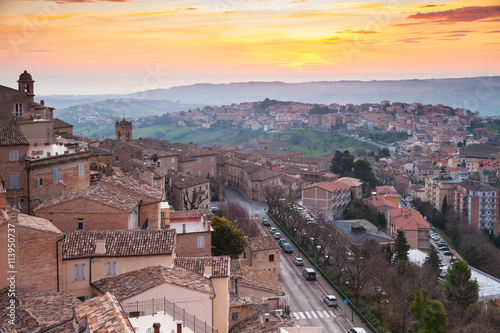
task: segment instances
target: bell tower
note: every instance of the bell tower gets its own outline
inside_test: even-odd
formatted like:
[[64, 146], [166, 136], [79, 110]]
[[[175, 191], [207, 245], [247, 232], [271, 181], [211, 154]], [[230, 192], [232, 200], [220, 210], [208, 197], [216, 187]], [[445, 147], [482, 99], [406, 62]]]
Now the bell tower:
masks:
[[18, 90], [24, 92], [27, 96], [29, 101], [33, 102], [34, 100], [34, 80], [33, 80], [31, 75], [25, 70], [24, 71], [19, 77], [18, 84]]
[[119, 122], [117, 121], [116, 120], [115, 128], [115, 132], [116, 140], [126, 142], [131, 142], [132, 140], [132, 122], [129, 122], [125, 120], [125, 118], [123, 118], [123, 120]]

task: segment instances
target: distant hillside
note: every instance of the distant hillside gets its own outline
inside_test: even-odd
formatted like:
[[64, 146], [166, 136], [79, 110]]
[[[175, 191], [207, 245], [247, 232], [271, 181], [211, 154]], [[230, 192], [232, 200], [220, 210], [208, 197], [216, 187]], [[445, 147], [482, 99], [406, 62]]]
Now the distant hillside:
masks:
[[219, 84], [199, 84], [152, 90], [134, 94], [122, 95], [54, 96], [39, 97], [45, 99], [46, 105], [52, 106], [67, 105], [73, 101], [77, 104], [83, 100], [92, 100], [97, 101], [109, 98], [138, 98], [144, 100], [168, 100], [183, 103], [210, 105], [221, 105], [235, 103], [259, 101], [268, 98], [285, 101], [293, 101], [328, 104], [333, 103], [346, 104], [375, 103], [385, 100], [404, 102], [420, 102], [426, 104], [442, 104], [456, 108], [465, 107], [482, 115], [500, 115], [500, 76], [490, 77], [412, 80], [374, 81], [334, 81], [295, 83], [271, 82], [258, 82]]

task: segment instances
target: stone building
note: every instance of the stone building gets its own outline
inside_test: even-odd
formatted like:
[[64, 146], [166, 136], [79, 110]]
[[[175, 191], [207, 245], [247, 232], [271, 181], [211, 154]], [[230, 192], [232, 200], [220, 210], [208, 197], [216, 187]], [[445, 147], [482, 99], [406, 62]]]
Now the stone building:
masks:
[[119, 122], [117, 121], [115, 125], [115, 136], [116, 140], [126, 142], [131, 142], [132, 140], [132, 122], [129, 122], [124, 119], [126, 118], [124, 118]]

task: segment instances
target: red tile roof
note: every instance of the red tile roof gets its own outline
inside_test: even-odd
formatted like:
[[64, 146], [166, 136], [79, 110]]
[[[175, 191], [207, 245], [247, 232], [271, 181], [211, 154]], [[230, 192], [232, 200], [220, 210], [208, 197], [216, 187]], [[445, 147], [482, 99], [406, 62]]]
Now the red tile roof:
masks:
[[410, 208], [404, 208], [400, 209], [399, 208], [393, 209], [388, 210], [388, 214], [392, 219], [395, 225], [397, 230], [410, 230], [431, 229], [428, 223], [418, 211], [414, 211]]
[[21, 131], [18, 126], [12, 126], [8, 127], [3, 127], [5, 128], [0, 127], [0, 146], [4, 146], [25, 145], [29, 145], [29, 143], [27, 139]]

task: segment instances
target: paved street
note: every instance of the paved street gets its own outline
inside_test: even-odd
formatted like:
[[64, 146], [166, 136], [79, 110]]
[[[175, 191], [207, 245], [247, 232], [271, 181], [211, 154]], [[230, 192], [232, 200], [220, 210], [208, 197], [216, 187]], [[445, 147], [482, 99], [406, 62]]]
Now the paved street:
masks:
[[[352, 326], [350, 322], [352, 315], [350, 308], [347, 311], [347, 318], [345, 315], [345, 306], [340, 298], [335, 294], [333, 290], [319, 274], [317, 274], [317, 281], [306, 281], [302, 274], [303, 268], [312, 266], [307, 262], [305, 262], [305, 267], [294, 266], [293, 261], [299, 251], [294, 247], [294, 254], [285, 254], [282, 250], [281, 255], [279, 283], [285, 293], [289, 298], [291, 312], [299, 326], [322, 326], [323, 332], [342, 333]], [[237, 191], [232, 189], [226, 189], [225, 194], [226, 201], [236, 201], [246, 207], [252, 216], [259, 215], [259, 227], [263, 235], [269, 235], [268, 228], [263, 226], [260, 222], [262, 217], [267, 216], [267, 203], [248, 201]], [[323, 297], [328, 294], [336, 295], [339, 303], [339, 308], [328, 307], [323, 302]], [[355, 315], [356, 326], [361, 326], [358, 319]]]

